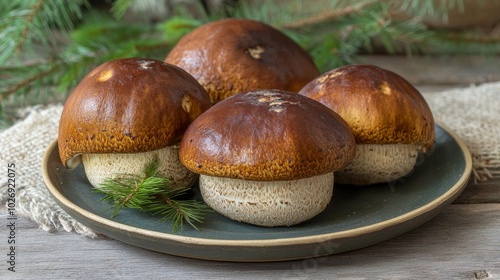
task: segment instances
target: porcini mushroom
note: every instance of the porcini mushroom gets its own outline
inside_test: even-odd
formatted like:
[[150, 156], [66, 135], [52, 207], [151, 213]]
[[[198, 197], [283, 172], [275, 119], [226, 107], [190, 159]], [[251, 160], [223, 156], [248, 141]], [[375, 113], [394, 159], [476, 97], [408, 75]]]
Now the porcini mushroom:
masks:
[[311, 57], [296, 43], [283, 33], [264, 23], [246, 19], [223, 19], [206, 24], [185, 35], [174, 47], [164, 60], [167, 62], [179, 66], [195, 77], [208, 92], [213, 103], [240, 92], [268, 88], [279, 89], [297, 92], [307, 83], [320, 74]]
[[430, 149], [434, 142], [434, 120], [431, 110], [420, 92], [405, 79], [393, 72], [376, 66], [364, 65], [350, 65], [331, 70], [319, 76], [304, 87], [299, 93], [322, 103], [339, 114], [352, 127], [357, 143], [356, 156], [352, 163], [336, 173], [336, 182], [345, 184], [362, 185], [394, 181], [410, 173], [416, 164], [418, 154]]
[[110, 61], [100, 65], [83, 78], [68, 98], [60, 118], [58, 144], [61, 161], [67, 168], [74, 168], [83, 160], [84, 170], [91, 184], [98, 188], [104, 179], [125, 174], [142, 175], [144, 165], [156, 157], [160, 163], [159, 173], [169, 179], [172, 187], [190, 188], [198, 176], [186, 169], [178, 160], [178, 145], [185, 130], [192, 121], [211, 106], [208, 94], [194, 78], [180, 68], [161, 61], [149, 59], [129, 58]]
[[318, 102], [295, 93], [279, 90], [257, 90], [234, 95], [218, 103], [204, 113], [191, 124], [181, 141], [179, 155], [181, 161], [188, 169], [201, 174], [199, 181], [200, 190], [205, 202], [216, 211], [234, 220], [267, 227], [293, 225], [309, 219], [323, 211], [330, 201], [334, 184], [333, 172], [343, 167], [355, 156], [355, 141], [349, 126], [334, 112]]

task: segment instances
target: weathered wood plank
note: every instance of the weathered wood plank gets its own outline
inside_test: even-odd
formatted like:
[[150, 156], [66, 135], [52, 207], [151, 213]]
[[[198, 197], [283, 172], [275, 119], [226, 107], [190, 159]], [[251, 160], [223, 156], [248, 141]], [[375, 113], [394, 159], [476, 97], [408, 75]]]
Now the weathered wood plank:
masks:
[[[204, 261], [170, 256], [133, 247], [111, 239], [92, 240], [70, 233], [47, 233], [37, 228], [34, 223], [24, 218], [18, 220], [16, 275], [7, 271], [5, 261], [1, 261], [0, 278], [14, 275], [16, 279], [29, 279], [36, 276], [37, 279], [70, 279], [87, 278], [91, 279], [112, 278], [129, 279], [134, 278], [197, 279], [329, 279], [343, 278], [370, 279], [420, 278], [433, 279], [478, 279], [481, 275], [500, 279], [500, 204], [453, 204], [431, 221], [420, 227], [401, 236], [377, 245], [351, 252], [321, 258], [273, 263], [237, 263]], [[1, 254], [5, 259], [6, 240], [1, 245]], [[4, 214], [0, 219], [6, 221]]]
[[474, 182], [469, 183], [462, 193], [454, 202], [455, 203], [500, 203], [500, 178], [495, 178], [484, 182], [472, 183]]

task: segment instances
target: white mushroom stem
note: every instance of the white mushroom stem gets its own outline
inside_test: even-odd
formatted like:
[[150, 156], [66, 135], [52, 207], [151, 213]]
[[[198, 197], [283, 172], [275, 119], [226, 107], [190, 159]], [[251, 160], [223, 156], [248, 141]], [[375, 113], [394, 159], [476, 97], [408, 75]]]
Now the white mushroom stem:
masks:
[[284, 181], [253, 181], [200, 175], [200, 190], [205, 202], [217, 212], [231, 219], [256, 225], [269, 227], [294, 225], [312, 218], [324, 210], [331, 200], [334, 183], [334, 176], [332, 172], [327, 174], [304, 179]]
[[190, 171], [182, 165], [179, 159], [178, 152], [179, 148], [176, 144], [157, 150], [139, 153], [94, 154], [83, 154], [82, 159], [86, 175], [92, 186], [99, 188], [100, 184], [106, 179], [113, 179], [124, 174], [131, 174], [139, 176], [144, 176], [143, 172], [145, 165], [152, 161], [156, 155], [160, 163], [158, 174], [169, 179], [169, 185], [175, 188], [189, 188], [193, 186], [198, 176], [197, 174]]
[[358, 185], [366, 185], [378, 183], [394, 181], [410, 173], [413, 169], [416, 163], [420, 147], [416, 145], [400, 144], [389, 144], [385, 145], [371, 144], [358, 144], [356, 147], [356, 155], [352, 162], [347, 166], [342, 169], [335, 172], [336, 179], [336, 183]]

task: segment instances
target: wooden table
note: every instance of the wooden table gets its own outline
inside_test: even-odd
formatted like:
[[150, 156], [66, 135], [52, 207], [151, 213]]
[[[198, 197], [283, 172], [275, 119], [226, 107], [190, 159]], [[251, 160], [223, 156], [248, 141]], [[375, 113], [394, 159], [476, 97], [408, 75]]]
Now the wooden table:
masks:
[[238, 263], [205, 261], [172, 256], [137, 248], [112, 239], [89, 239], [73, 233], [49, 233], [39, 229], [37, 224], [26, 218], [18, 218], [16, 233], [16, 272], [12, 273], [7, 270], [6, 258], [7, 240], [5, 227], [7, 216], [5, 207], [0, 206], [0, 220], [3, 221], [2, 228], [0, 279], [129, 279], [141, 277], [141, 279], [306, 279], [414, 279], [500, 279], [500, 178], [486, 182], [469, 184], [460, 197], [440, 214], [425, 224], [396, 238], [370, 247], [331, 256], [301, 260], [269, 263]]
[[[420, 278], [431, 279], [500, 279], [500, 179], [488, 182], [477, 184], [470, 183], [459, 198], [443, 212], [430, 221], [414, 230], [388, 241], [366, 248], [326, 257], [293, 261], [266, 263], [239, 263], [204, 261], [166, 255], [134, 247], [112, 239], [98, 239], [94, 240], [71, 233], [48, 233], [38, 228], [37, 224], [25, 218], [17, 218], [16, 249], [16, 274], [6, 271], [6, 262], [2, 261], [0, 279], [101, 279], [106, 277], [112, 279], [127, 279], [139, 277], [143, 279], [282, 279], [332, 279], [345, 278], [368, 279]], [[4, 207], [1, 212], [1, 221], [7, 220]], [[7, 242], [3, 232], [4, 240], [2, 246]], [[5, 250], [1, 250], [5, 261]]]

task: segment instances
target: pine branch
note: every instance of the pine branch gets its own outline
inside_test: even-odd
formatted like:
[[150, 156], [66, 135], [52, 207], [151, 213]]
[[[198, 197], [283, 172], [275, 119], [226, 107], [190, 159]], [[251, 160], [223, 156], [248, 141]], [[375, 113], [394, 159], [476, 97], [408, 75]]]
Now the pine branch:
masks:
[[336, 20], [347, 15], [358, 12], [364, 9], [369, 6], [380, 2], [380, 0], [369, 0], [362, 2], [355, 5], [345, 7], [341, 9], [326, 10], [307, 18], [293, 22], [287, 23], [282, 25], [282, 28], [292, 29], [296, 29], [303, 28], [309, 26]]
[[60, 69], [61, 66], [57, 64], [54, 64], [46, 70], [42, 71], [31, 76], [29, 76], [13, 85], [9, 88], [1, 92], [0, 97], [0, 103], [2, 103], [4, 99], [5, 99], [16, 92], [31, 85], [34, 82], [52, 74]]
[[[444, 33], [429, 30], [420, 20], [424, 17], [441, 18], [445, 21], [449, 8], [463, 9], [463, 0], [436, 1], [430, 0], [387, 1], [379, 0], [343, 0], [315, 2], [315, 7], [309, 7], [303, 0], [283, 1], [238, 1], [236, 5], [226, 6], [207, 14], [200, 5], [195, 12], [182, 9], [182, 5], [176, 5], [173, 14], [165, 22], [157, 24], [140, 24], [123, 22], [118, 19], [139, 0], [113, 0], [111, 10], [104, 13], [88, 4], [88, 0], [10, 0], [0, 2], [0, 38], [7, 38], [0, 41], [0, 116], [3, 107], [11, 109], [11, 103], [19, 103], [15, 97], [29, 98], [35, 102], [39, 96], [64, 93], [76, 85], [86, 73], [96, 66], [108, 60], [125, 57], [145, 57], [163, 60], [170, 49], [184, 35], [198, 26], [211, 21], [229, 17], [249, 18], [265, 22], [281, 30], [307, 50], [322, 71], [350, 63], [359, 53], [372, 51], [375, 46], [381, 46], [389, 53], [403, 52], [409, 54], [417, 50], [423, 52], [463, 54], [474, 53], [487, 54], [498, 53], [500, 49], [500, 39], [493, 37], [470, 36], [467, 32]], [[413, 18], [403, 21], [392, 17], [393, 12], [402, 11]], [[53, 38], [54, 30], [61, 30], [66, 40], [64, 45], [56, 45], [62, 42]], [[36, 63], [26, 64], [25, 60], [33, 57], [32, 49], [36, 49]], [[87, 7], [88, 11], [82, 16]]]
[[196, 229], [195, 223], [202, 223], [206, 213], [211, 210], [208, 206], [195, 200], [178, 200], [174, 199], [186, 194], [187, 189], [177, 188], [172, 188], [168, 186], [168, 179], [158, 176], [159, 162], [157, 158], [147, 164], [144, 168], [144, 176], [126, 175], [120, 175], [114, 179], [107, 179], [95, 190], [105, 195], [102, 200], [111, 202], [113, 210], [110, 218], [114, 218], [122, 208], [131, 208], [150, 213], [154, 216], [160, 216], [160, 222], [170, 221], [172, 226], [172, 232], [176, 233], [183, 229], [184, 221]]
[[[159, 195], [157, 196], [158, 200], [149, 205], [145, 208], [145, 212], [150, 212], [154, 215], [157, 215], [162, 217], [159, 221], [172, 221], [172, 231], [175, 232], [182, 230], [184, 222], [186, 222], [195, 229], [197, 229], [195, 224], [203, 222], [205, 213], [208, 209], [206, 205], [200, 203], [194, 200], [173, 200], [172, 198], [184, 195], [186, 190], [180, 190], [179, 192]], [[166, 203], [170, 207], [165, 207]]]
[[21, 50], [22, 46], [25, 42], [27, 40], [28, 34], [30, 30], [30, 25], [33, 24], [33, 21], [35, 17], [38, 13], [43, 3], [43, 0], [38, 0], [34, 5], [31, 12], [25, 17], [26, 19], [26, 24], [24, 28], [21, 32], [21, 34], [20, 38], [15, 47], [15, 49], [18, 53]]
[[425, 17], [444, 22], [448, 22], [448, 10], [456, 8], [463, 13], [464, 9], [464, 0], [449, 0], [445, 1], [425, 0], [409, 0], [407, 1], [398, 1], [392, 4], [392, 8], [395, 10], [404, 12], [414, 18], [425, 18]]
[[[36, 63], [0, 66], [0, 102], [4, 102], [7, 98], [13, 95], [19, 96], [23, 94], [35, 95], [45, 91], [54, 91], [55, 86], [58, 92], [66, 93], [72, 88], [93, 68], [106, 61], [123, 57], [130, 57], [137, 56], [163, 59], [166, 54], [173, 44], [170, 40], [162, 38], [156, 30], [155, 26], [145, 25], [120, 23], [106, 16], [90, 14], [86, 18], [86, 22], [82, 23], [77, 30], [70, 33], [71, 40], [62, 51], [47, 59], [37, 59]], [[34, 88], [37, 92], [31, 92]]]
[[116, 0], [111, 8], [111, 11], [116, 18], [118, 19], [122, 18], [125, 13], [129, 7], [133, 4], [133, 0]]
[[64, 32], [73, 28], [73, 21], [82, 18], [82, 8], [87, 4], [87, 0], [76, 0], [72, 1], [56, 0], [12, 0], [8, 1], [0, 1], [0, 38], [7, 38], [9, 39], [0, 41], [0, 65], [4, 64], [11, 57], [18, 54], [23, 50], [32, 50], [36, 43], [45, 46], [54, 46], [55, 42], [53, 34], [53, 29], [58, 29]]

